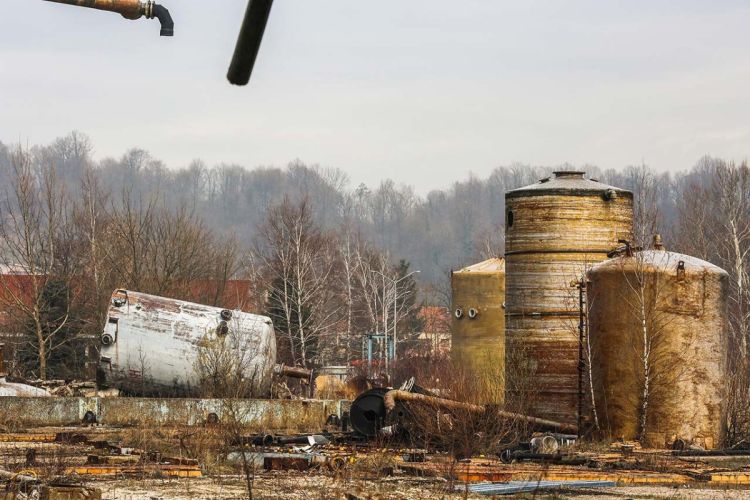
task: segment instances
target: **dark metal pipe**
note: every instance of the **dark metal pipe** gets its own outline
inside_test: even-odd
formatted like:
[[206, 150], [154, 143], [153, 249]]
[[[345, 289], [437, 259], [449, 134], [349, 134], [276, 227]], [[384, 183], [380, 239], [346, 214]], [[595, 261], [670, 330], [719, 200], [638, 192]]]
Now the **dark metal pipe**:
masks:
[[249, 0], [242, 26], [238, 38], [233, 56], [227, 75], [229, 82], [235, 85], [243, 86], [248, 83], [257, 57], [273, 2], [273, 0]]
[[148, 19], [156, 18], [160, 21], [161, 27], [160, 36], [173, 36], [174, 32], [174, 24], [169, 12], [164, 6], [157, 4], [153, 1], [127, 0], [44, 0], [51, 2], [89, 8], [118, 13], [127, 19], [136, 20], [144, 16]]
[[313, 370], [308, 369], [301, 367], [292, 367], [281, 364], [274, 366], [274, 373], [283, 376], [294, 378], [307, 379], [311, 379], [313, 375]]
[[174, 23], [172, 18], [167, 8], [163, 6], [158, 4], [154, 4], [152, 10], [152, 16], [148, 18], [156, 17], [160, 22], [161, 27], [160, 32], [160, 36], [174, 36]]

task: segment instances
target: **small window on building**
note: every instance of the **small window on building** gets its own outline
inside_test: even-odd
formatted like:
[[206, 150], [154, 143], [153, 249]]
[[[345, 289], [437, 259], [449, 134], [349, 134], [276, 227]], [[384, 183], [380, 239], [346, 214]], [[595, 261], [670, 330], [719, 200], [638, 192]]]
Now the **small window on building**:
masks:
[[506, 226], [507, 228], [511, 228], [513, 226], [514, 220], [514, 214], [512, 210], [508, 210], [507, 215], [507, 222]]

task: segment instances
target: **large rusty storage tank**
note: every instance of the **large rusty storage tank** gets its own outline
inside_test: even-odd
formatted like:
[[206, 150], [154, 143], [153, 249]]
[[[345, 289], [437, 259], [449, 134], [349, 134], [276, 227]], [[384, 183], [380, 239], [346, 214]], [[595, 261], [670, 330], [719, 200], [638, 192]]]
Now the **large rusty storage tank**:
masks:
[[[116, 290], [112, 296], [101, 340], [100, 361], [100, 374], [108, 384], [131, 393], [143, 395], [198, 395], [202, 379], [217, 383], [217, 389], [232, 396], [261, 397], [269, 395], [272, 375], [276, 357], [276, 343], [271, 318], [126, 290]], [[242, 381], [241, 394], [231, 394], [231, 389], [222, 385]], [[227, 371], [232, 372], [231, 380], [226, 381], [216, 376]]]
[[585, 178], [584, 172], [554, 172], [554, 177], [506, 193], [506, 397], [509, 404], [532, 415], [568, 423], [577, 422], [579, 344], [578, 327], [579, 308], [577, 291], [570, 283], [580, 280], [590, 266], [607, 258], [607, 253], [618, 247], [618, 240], [631, 238], [633, 217], [631, 192]]
[[728, 273], [712, 264], [690, 256], [665, 251], [658, 246], [653, 250], [631, 253], [599, 264], [589, 271], [589, 319], [595, 404], [603, 431], [616, 438], [641, 439], [648, 446], [662, 447], [672, 445], [676, 441], [711, 448], [722, 446], [725, 435], [725, 393], [728, 349], [727, 316]]
[[502, 403], [504, 399], [505, 320], [504, 315], [505, 287], [505, 261], [500, 258], [493, 258], [451, 273], [452, 297], [452, 329], [451, 353], [453, 361], [465, 368], [467, 378], [473, 381], [474, 398], [481, 403]]

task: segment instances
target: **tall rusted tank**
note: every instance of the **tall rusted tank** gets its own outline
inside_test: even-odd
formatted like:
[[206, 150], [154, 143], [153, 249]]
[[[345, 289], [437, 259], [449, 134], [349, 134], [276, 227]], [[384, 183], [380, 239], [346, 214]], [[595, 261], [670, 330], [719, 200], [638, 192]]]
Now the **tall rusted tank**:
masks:
[[504, 402], [505, 321], [504, 312], [505, 290], [505, 261], [500, 258], [492, 258], [451, 273], [452, 291], [452, 336], [451, 349], [452, 359], [466, 370], [466, 377], [474, 382], [476, 392], [473, 396], [481, 403], [500, 403]]
[[565, 171], [531, 185], [506, 192], [506, 400], [514, 407], [531, 415], [573, 424], [577, 421], [579, 344], [578, 328], [579, 308], [577, 291], [570, 284], [581, 279], [589, 267], [607, 258], [607, 253], [616, 248], [620, 239], [628, 239], [632, 232], [633, 213], [631, 192], [585, 178], [584, 172]]
[[[156, 296], [127, 290], [116, 290], [112, 296], [104, 329], [101, 337], [100, 364], [99, 372], [107, 384], [129, 392], [145, 395], [198, 395], [202, 382], [221, 384], [243, 380], [234, 396], [261, 397], [269, 395], [271, 380], [276, 358], [276, 340], [271, 320], [267, 317]], [[228, 387], [216, 387], [227, 394]], [[230, 380], [224, 380], [221, 375], [228, 375]], [[241, 373], [244, 377], [237, 377], [234, 373]]]
[[714, 448], [723, 445], [725, 430], [728, 341], [727, 322], [728, 274], [718, 267], [694, 257], [665, 251], [658, 244], [656, 249], [626, 254], [595, 266], [589, 272], [589, 319], [595, 404], [602, 430], [615, 438], [642, 439], [647, 446], [662, 447], [672, 445], [676, 442]]

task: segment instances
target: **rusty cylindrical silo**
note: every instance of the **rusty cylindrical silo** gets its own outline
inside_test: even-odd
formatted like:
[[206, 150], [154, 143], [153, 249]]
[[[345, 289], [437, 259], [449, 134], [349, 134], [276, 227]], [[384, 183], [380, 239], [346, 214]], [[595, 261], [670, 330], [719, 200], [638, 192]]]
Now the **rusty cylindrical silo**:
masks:
[[644, 445], [658, 447], [671, 446], [676, 440], [709, 448], [722, 446], [725, 435], [725, 393], [728, 349], [727, 316], [728, 273], [712, 264], [690, 256], [665, 251], [658, 244], [656, 249], [627, 254], [595, 266], [589, 273], [589, 318], [595, 403], [602, 430], [613, 438], [642, 439]]
[[452, 294], [452, 342], [451, 353], [453, 361], [465, 369], [465, 374], [472, 384], [476, 402], [499, 404], [504, 401], [504, 390], [505, 322], [504, 313], [505, 287], [505, 261], [500, 258], [493, 258], [453, 272], [451, 276]]
[[511, 406], [535, 416], [576, 424], [579, 397], [578, 380], [579, 348], [578, 321], [580, 312], [577, 290], [570, 285], [581, 279], [589, 267], [607, 258], [607, 253], [616, 248], [619, 240], [631, 238], [633, 217], [631, 192], [585, 178], [583, 172], [565, 171], [531, 185], [506, 192], [506, 399]]

